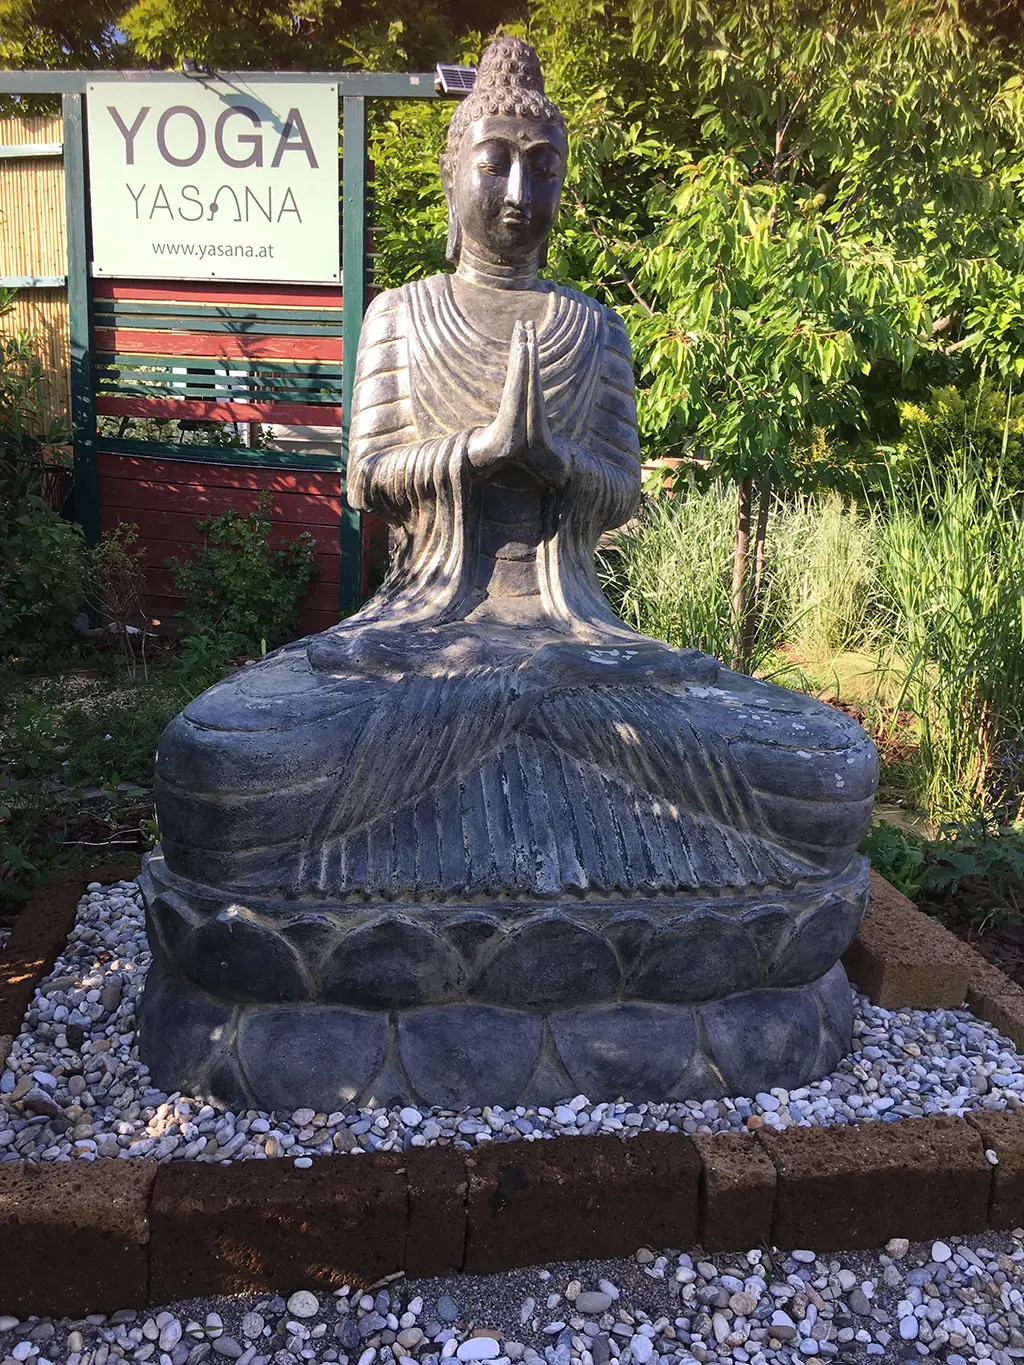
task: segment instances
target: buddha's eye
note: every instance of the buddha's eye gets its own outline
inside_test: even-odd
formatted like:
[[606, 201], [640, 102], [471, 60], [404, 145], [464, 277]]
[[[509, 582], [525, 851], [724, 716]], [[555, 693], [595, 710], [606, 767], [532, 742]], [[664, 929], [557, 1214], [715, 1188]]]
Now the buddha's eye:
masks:
[[556, 158], [548, 154], [544, 154], [532, 161], [531, 169], [534, 178], [539, 181], [549, 181], [555, 179], [559, 172], [559, 166]]
[[485, 175], [496, 176], [507, 176], [509, 169], [507, 160], [498, 157], [488, 156], [480, 159], [477, 163], [478, 170]]

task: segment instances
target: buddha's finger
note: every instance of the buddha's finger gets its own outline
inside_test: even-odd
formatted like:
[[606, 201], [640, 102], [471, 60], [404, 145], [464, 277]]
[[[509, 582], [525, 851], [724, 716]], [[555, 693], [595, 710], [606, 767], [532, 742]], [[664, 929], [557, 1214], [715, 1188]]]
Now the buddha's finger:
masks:
[[520, 449], [525, 442], [527, 426], [527, 389], [529, 373], [529, 357], [524, 331], [518, 323], [513, 331], [510, 347], [509, 361], [499, 407], [493, 426], [494, 434], [499, 448], [508, 456]]

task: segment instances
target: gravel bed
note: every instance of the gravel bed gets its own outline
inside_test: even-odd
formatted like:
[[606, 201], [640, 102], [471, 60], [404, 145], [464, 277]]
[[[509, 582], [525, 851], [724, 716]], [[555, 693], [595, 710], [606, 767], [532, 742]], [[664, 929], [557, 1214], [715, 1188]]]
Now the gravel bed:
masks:
[[233, 1360], [240, 1365], [293, 1365], [319, 1361], [350, 1365], [437, 1365], [489, 1360], [494, 1365], [716, 1365], [797, 1365], [813, 1358], [855, 1362], [942, 1362], [946, 1365], [1008, 1365], [1024, 1357], [1024, 1228], [1007, 1234], [919, 1244], [894, 1239], [882, 1252], [816, 1257], [814, 1251], [762, 1249], [704, 1259], [643, 1248], [630, 1260], [572, 1263], [490, 1276], [404, 1281], [399, 1276], [368, 1289], [352, 1286], [288, 1294], [186, 1301], [162, 1310], [125, 1311], [78, 1321], [0, 1316], [0, 1365], [28, 1361], [32, 1365], [107, 1365], [123, 1359], [162, 1365], [212, 1365]]
[[976, 1108], [1024, 1108], [1024, 1059], [992, 1028], [964, 1011], [884, 1011], [859, 998], [855, 1022], [855, 1050], [831, 1076], [805, 1088], [716, 1101], [659, 1104], [595, 1103], [580, 1095], [552, 1108], [477, 1108], [459, 1113], [411, 1108], [339, 1111], [328, 1115], [303, 1108], [291, 1114], [226, 1111], [193, 1098], [154, 1089], [135, 1051], [135, 1007], [149, 961], [140, 896], [135, 882], [123, 881], [111, 886], [90, 885], [65, 950], [35, 996], [0, 1078], [0, 1161], [136, 1156], [223, 1161], [289, 1155], [301, 1161], [320, 1153], [403, 1149], [443, 1142], [468, 1149], [489, 1140], [651, 1130], [716, 1131], [879, 1120], [938, 1113], [959, 1115]]

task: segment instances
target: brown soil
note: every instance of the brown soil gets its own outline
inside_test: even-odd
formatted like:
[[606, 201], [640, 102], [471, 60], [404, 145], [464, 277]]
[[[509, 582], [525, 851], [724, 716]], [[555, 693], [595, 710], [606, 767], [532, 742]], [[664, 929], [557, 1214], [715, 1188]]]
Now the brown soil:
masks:
[[918, 903], [920, 908], [940, 921], [955, 934], [1018, 984], [1024, 987], [1024, 923], [998, 923], [984, 917], [987, 910], [991, 911], [992, 899], [983, 880], [964, 877], [956, 896], [942, 899], [921, 898]]

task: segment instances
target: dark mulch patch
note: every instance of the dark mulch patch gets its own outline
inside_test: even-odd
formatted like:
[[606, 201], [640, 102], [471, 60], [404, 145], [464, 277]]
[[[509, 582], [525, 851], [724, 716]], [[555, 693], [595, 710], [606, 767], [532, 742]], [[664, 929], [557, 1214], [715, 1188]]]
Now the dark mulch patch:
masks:
[[993, 907], [993, 897], [984, 878], [964, 877], [955, 896], [939, 898], [919, 897], [918, 904], [920, 909], [933, 916], [1005, 974], [1024, 988], [1024, 923], [1010, 917], [1012, 912]]

